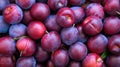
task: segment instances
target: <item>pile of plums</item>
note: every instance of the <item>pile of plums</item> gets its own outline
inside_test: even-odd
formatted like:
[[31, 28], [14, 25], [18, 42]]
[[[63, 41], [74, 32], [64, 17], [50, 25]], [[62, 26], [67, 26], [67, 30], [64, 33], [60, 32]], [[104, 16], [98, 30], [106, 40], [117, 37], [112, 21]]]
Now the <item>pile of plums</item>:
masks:
[[120, 0], [0, 0], [0, 67], [120, 67]]

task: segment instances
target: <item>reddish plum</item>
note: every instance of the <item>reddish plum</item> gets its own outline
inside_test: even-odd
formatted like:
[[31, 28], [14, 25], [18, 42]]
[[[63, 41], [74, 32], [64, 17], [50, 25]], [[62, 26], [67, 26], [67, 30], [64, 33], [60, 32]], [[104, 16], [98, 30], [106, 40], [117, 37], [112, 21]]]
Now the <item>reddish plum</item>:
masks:
[[119, 32], [120, 32], [120, 19], [118, 17], [113, 16], [105, 18], [103, 28], [105, 29], [103, 29], [106, 34], [111, 35], [115, 34]]
[[14, 61], [13, 57], [5, 56], [0, 56], [0, 67], [14, 67], [15, 65], [15, 59]]
[[50, 10], [48, 5], [43, 3], [37, 3], [33, 4], [33, 6], [31, 8], [30, 12], [33, 18], [37, 19], [38, 20], [44, 21], [49, 15], [50, 14]]
[[6, 22], [10, 24], [13, 24], [18, 23], [22, 20], [23, 16], [23, 11], [22, 10], [18, 5], [14, 4], [10, 4], [6, 6], [3, 12], [3, 16], [5, 21]]
[[43, 36], [41, 40], [41, 44], [42, 48], [49, 52], [50, 52], [54, 51], [60, 47], [61, 43], [60, 35], [55, 31], [50, 31], [52, 32], [49, 32]]
[[51, 56], [51, 59], [53, 63], [56, 67], [64, 67], [68, 64], [69, 60], [69, 57], [67, 51], [62, 49], [58, 49], [60, 50], [56, 50]]
[[31, 38], [36, 40], [41, 38], [45, 33], [46, 32], [46, 28], [44, 24], [40, 21], [31, 21], [27, 28], [27, 32], [28, 34]]
[[82, 63], [82, 67], [103, 67], [103, 60], [102, 59], [98, 54], [94, 53], [89, 53], [83, 61]]
[[75, 22], [75, 15], [73, 11], [73, 10], [68, 7], [64, 7], [62, 8], [58, 11], [56, 15], [57, 15], [56, 20], [59, 25], [63, 27], [68, 27], [72, 26]]
[[105, 1], [104, 10], [110, 15], [116, 15], [118, 11], [119, 13], [120, 11], [120, 1], [118, 0], [107, 0]]
[[22, 37], [24, 38], [21, 38], [17, 41], [16, 46], [17, 48], [20, 52], [20, 56], [31, 56], [35, 53], [36, 47], [35, 42], [31, 39], [27, 37]]
[[86, 8], [86, 15], [89, 16], [93, 15], [97, 16], [102, 19], [104, 18], [104, 11], [102, 5], [98, 3], [90, 3]]
[[5, 37], [0, 37], [0, 54], [4, 55], [11, 56], [15, 53], [16, 49], [16, 47], [14, 39], [9, 36], [3, 36]]
[[90, 35], [90, 36], [99, 34], [102, 30], [103, 29], [103, 25], [102, 21], [99, 17], [95, 16], [88, 16], [88, 18], [87, 16], [85, 20], [84, 20], [82, 24], [83, 28], [83, 32], [88, 35]]
[[104, 52], [107, 48], [108, 40], [103, 34], [100, 34], [89, 38], [87, 43], [88, 49], [92, 52], [100, 54]]
[[48, 57], [48, 53], [44, 50], [42, 50], [44, 49], [39, 46], [37, 51], [36, 52], [35, 57], [38, 62], [43, 62], [47, 60], [49, 56]]
[[27, 25], [32, 21], [35, 19], [31, 16], [31, 15], [29, 10], [25, 10], [23, 14], [23, 23]]
[[115, 55], [120, 55], [120, 35], [118, 34], [116, 35], [114, 35], [110, 37], [108, 43], [108, 47], [111, 53]]

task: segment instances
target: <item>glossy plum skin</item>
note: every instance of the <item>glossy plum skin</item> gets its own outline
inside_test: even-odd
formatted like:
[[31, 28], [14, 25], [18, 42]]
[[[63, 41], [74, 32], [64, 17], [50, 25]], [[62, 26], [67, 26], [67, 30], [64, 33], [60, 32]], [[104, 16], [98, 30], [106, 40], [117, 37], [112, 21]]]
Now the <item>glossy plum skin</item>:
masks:
[[81, 42], [85, 43], [88, 39], [88, 36], [83, 32], [83, 28], [81, 24], [78, 24], [76, 27], [78, 31], [78, 41]]
[[33, 57], [21, 57], [19, 58], [18, 59], [16, 65], [16, 67], [36, 67], [36, 59]]
[[0, 56], [0, 67], [14, 67], [15, 65], [15, 61], [12, 57], [6, 56]]
[[72, 61], [71, 63], [70, 61], [69, 67], [82, 67], [80, 62]]
[[120, 56], [111, 55], [107, 57], [106, 63], [107, 67], [119, 67], [120, 65]]
[[56, 17], [57, 15], [56, 19], [57, 23], [61, 26], [64, 27], [68, 27], [72, 26], [75, 22], [75, 15], [73, 11], [73, 10], [68, 7], [64, 7], [62, 8], [57, 12]]
[[120, 9], [120, 4], [119, 0], [107, 0], [105, 1], [104, 10], [110, 15], [117, 15], [117, 11], [116, 13], [117, 10], [119, 13]]
[[103, 60], [102, 59], [98, 54], [94, 53], [89, 53], [83, 61], [82, 63], [82, 67], [103, 67]]
[[31, 56], [35, 53], [36, 50], [36, 47], [35, 42], [31, 39], [27, 37], [22, 37], [24, 38], [21, 38], [17, 41], [16, 46], [17, 48], [20, 52], [20, 56], [28, 56], [26, 57]]
[[9, 0], [0, 0], [0, 12], [3, 11], [4, 8], [10, 3]]
[[60, 31], [61, 30], [61, 26], [56, 22], [56, 15], [49, 15], [47, 19], [45, 21], [45, 25], [48, 31]]
[[120, 35], [118, 34], [116, 35], [111, 36], [108, 42], [108, 47], [111, 53], [115, 55], [120, 55], [120, 41], [119, 41], [120, 39]]
[[37, 3], [33, 4], [33, 5], [30, 10], [30, 12], [33, 18], [37, 19], [38, 20], [44, 21], [49, 15], [50, 14], [50, 10], [48, 5], [43, 3]]
[[26, 32], [27, 26], [23, 25], [25, 24], [18, 23], [18, 24], [11, 25], [9, 29], [9, 35], [14, 38], [26, 35]]
[[53, 1], [49, 0], [47, 1], [49, 2], [47, 2], [49, 7], [53, 10], [55, 11], [60, 9], [61, 8], [66, 7], [68, 2], [67, 0], [51, 0]]
[[15, 0], [16, 4], [20, 6], [20, 7], [24, 9], [28, 9], [32, 7], [32, 6], [35, 2], [35, 0]]
[[98, 3], [90, 3], [86, 8], [86, 15], [89, 16], [93, 15], [97, 16], [102, 19], [104, 18], [104, 11], [102, 5]]
[[18, 23], [22, 20], [23, 16], [23, 11], [22, 10], [18, 5], [14, 4], [9, 4], [11, 5], [7, 5], [3, 12], [3, 16], [6, 23], [7, 22], [9, 24], [13, 24]]
[[25, 10], [23, 14], [23, 23], [27, 25], [32, 21], [34, 21], [34, 19], [31, 15], [29, 10]]
[[35, 54], [35, 57], [38, 62], [43, 62], [47, 60], [49, 56], [47, 52], [40, 46], [39, 45], [38, 49]]
[[78, 31], [76, 27], [67, 27], [69, 28], [64, 28], [62, 29], [60, 34], [62, 42], [66, 44], [67, 45], [71, 45], [77, 41], [78, 39]]
[[83, 60], [86, 56], [88, 52], [86, 45], [81, 42], [76, 42], [76, 43], [70, 46], [69, 51], [70, 58], [76, 61], [78, 61]]
[[83, 28], [83, 32], [86, 34], [91, 36], [99, 34], [102, 30], [103, 29], [103, 25], [102, 21], [99, 17], [95, 16], [90, 16], [88, 17], [84, 20], [82, 24]]
[[104, 0], [88, 0], [88, 1], [96, 3], [100, 3]]
[[86, 0], [68, 0], [70, 5], [78, 6], [83, 4], [83, 2], [84, 4]]
[[104, 22], [104, 26], [102, 27], [105, 29], [103, 29], [106, 34], [111, 35], [115, 34], [119, 32], [120, 32], [120, 19], [119, 18], [115, 16], [113, 16], [105, 18]]
[[69, 60], [69, 57], [67, 51], [62, 49], [58, 49], [60, 50], [56, 50], [51, 56], [51, 60], [56, 67], [64, 67], [68, 64]]
[[71, 7], [71, 8], [73, 11], [75, 15], [75, 19], [76, 17], [75, 22], [76, 23], [80, 23], [83, 19], [85, 17], [85, 13], [82, 7], [80, 7], [76, 6], [77, 7], [73, 6], [75, 7]]
[[46, 29], [45, 25], [40, 21], [31, 21], [27, 28], [27, 32], [28, 34], [31, 38], [36, 40], [41, 38], [45, 33]]
[[9, 24], [7, 24], [4, 20], [2, 15], [0, 15], [0, 33], [7, 33], [7, 32], [9, 28]]
[[[3, 36], [5, 37], [0, 37], [0, 54], [8, 56], [11, 56], [15, 53], [16, 49], [15, 41], [13, 40], [14, 39], [9, 36]], [[6, 50], [6, 48], [7, 48], [7, 49]]]
[[104, 52], [107, 48], [108, 40], [109, 39], [105, 38], [107, 37], [102, 34], [99, 34], [95, 36], [89, 38], [87, 44], [88, 48], [91, 52], [100, 54]]
[[60, 47], [61, 43], [60, 35], [55, 31], [50, 31], [52, 32], [49, 32], [42, 37], [41, 41], [41, 45], [43, 49], [49, 52], [50, 52], [54, 51]]

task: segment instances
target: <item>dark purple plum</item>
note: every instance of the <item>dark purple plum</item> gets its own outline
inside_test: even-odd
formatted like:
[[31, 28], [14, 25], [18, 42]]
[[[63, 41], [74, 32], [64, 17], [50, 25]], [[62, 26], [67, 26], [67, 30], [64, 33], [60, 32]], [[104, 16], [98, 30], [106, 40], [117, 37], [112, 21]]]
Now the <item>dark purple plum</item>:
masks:
[[81, 62], [72, 61], [71, 63], [70, 61], [69, 67], [82, 67], [81, 64]]
[[61, 8], [66, 7], [68, 2], [68, 0], [51, 0], [53, 1], [49, 0], [47, 1], [49, 2], [47, 2], [50, 8], [55, 11], [60, 9]]
[[75, 15], [75, 23], [80, 23], [83, 19], [85, 17], [85, 13], [82, 7], [74, 6], [75, 7], [71, 7], [71, 8], [73, 11]]
[[103, 60], [102, 59], [98, 54], [94, 53], [89, 53], [86, 57], [82, 62], [82, 67], [103, 67]]
[[75, 15], [73, 11], [73, 10], [68, 7], [64, 7], [62, 8], [57, 12], [56, 17], [57, 15], [56, 19], [57, 23], [61, 26], [64, 27], [68, 27], [72, 26], [75, 22]]
[[110, 55], [107, 57], [106, 64], [107, 66], [105, 67], [119, 67], [120, 65], [120, 56]]
[[104, 8], [105, 12], [106, 12], [110, 15], [117, 15], [117, 12], [120, 12], [120, 1], [118, 0], [106, 0], [104, 6]]
[[5, 37], [0, 37], [0, 54], [8, 56], [12, 56], [15, 52], [16, 51], [16, 47], [14, 39], [9, 36], [3, 36]]
[[41, 47], [45, 50], [49, 52], [50, 52], [54, 51], [60, 47], [61, 43], [60, 35], [55, 31], [50, 31], [52, 32], [49, 32], [42, 37], [41, 42]]
[[48, 31], [60, 31], [61, 30], [61, 26], [56, 22], [56, 15], [48, 15], [50, 16], [46, 19], [45, 24], [46, 27]]
[[102, 34], [98, 34], [98, 35], [91, 37], [88, 39], [87, 44], [88, 48], [91, 52], [100, 54], [104, 52], [107, 48], [108, 41], [107, 37]]
[[36, 59], [33, 57], [21, 57], [19, 58], [18, 59], [16, 65], [16, 67], [36, 67]]
[[56, 67], [64, 67], [68, 64], [69, 60], [69, 57], [67, 51], [62, 49], [58, 49], [60, 50], [56, 50], [51, 56], [51, 60]]
[[83, 28], [81, 24], [78, 24], [76, 27], [78, 31], [78, 41], [81, 42], [85, 43], [87, 41], [88, 37], [83, 31]]
[[78, 39], [78, 31], [76, 27], [70, 27], [66, 28], [63, 28], [60, 34], [61, 36], [62, 42], [66, 44], [67, 45], [71, 45], [77, 41]]
[[9, 0], [0, 0], [0, 12], [3, 11], [6, 6], [10, 3]]
[[27, 32], [30, 37], [35, 40], [39, 39], [45, 34], [46, 30], [46, 28], [44, 24], [40, 21], [31, 21], [28, 26], [27, 28]]
[[119, 34], [111, 36], [108, 42], [108, 47], [111, 53], [115, 55], [120, 55], [120, 35]]
[[82, 24], [83, 30], [84, 33], [91, 36], [99, 34], [102, 30], [103, 29], [103, 25], [102, 21], [99, 17], [95, 16], [90, 16], [86, 17], [86, 18], [83, 22]]
[[101, 4], [97, 3], [92, 3], [88, 4], [88, 6], [86, 8], [86, 15], [89, 16], [93, 15], [97, 16], [102, 19], [104, 18], [104, 13], [103, 6]]
[[87, 1], [85, 0], [68, 0], [69, 4], [71, 5], [78, 6], [83, 4]]
[[23, 23], [27, 25], [32, 21], [35, 19], [31, 16], [31, 15], [29, 10], [25, 10], [23, 14]]
[[7, 24], [4, 20], [2, 15], [0, 15], [0, 33], [7, 33], [9, 28], [9, 24]]
[[20, 6], [20, 7], [24, 9], [28, 9], [32, 7], [32, 6], [35, 2], [35, 0], [15, 0], [16, 4]]
[[9, 31], [9, 35], [14, 38], [24, 36], [26, 35], [26, 32], [27, 26], [23, 25], [25, 24], [17, 23], [19, 24], [14, 24], [10, 26]]
[[86, 56], [88, 52], [86, 45], [81, 42], [76, 42], [76, 43], [70, 46], [69, 51], [70, 58], [76, 61], [80, 61], [84, 59]]
[[19, 39], [16, 44], [16, 48], [20, 51], [20, 56], [28, 56], [26, 57], [31, 56], [35, 53], [36, 49], [36, 45], [35, 42], [31, 39], [27, 37], [23, 37]]
[[50, 14], [50, 10], [48, 5], [47, 4], [38, 2], [38, 3], [33, 4], [33, 6], [31, 8], [30, 13], [32, 16], [34, 18], [38, 20], [44, 21], [49, 15]]
[[44, 50], [42, 50], [44, 49], [39, 46], [37, 51], [36, 52], [35, 57], [38, 62], [43, 62], [47, 60], [49, 56], [47, 52]]
[[7, 5], [3, 11], [3, 15], [5, 22], [7, 22], [9, 24], [13, 24], [18, 23], [22, 20], [23, 16], [23, 11], [22, 10], [18, 5], [14, 4], [10, 4], [8, 5]]
[[14, 61], [13, 57], [7, 56], [0, 56], [0, 67], [15, 67], [15, 59]]
[[120, 32], [120, 19], [119, 18], [114, 16], [110, 16], [110, 17], [105, 18], [103, 28], [105, 29], [103, 29], [106, 34], [111, 35], [115, 34], [119, 32]]

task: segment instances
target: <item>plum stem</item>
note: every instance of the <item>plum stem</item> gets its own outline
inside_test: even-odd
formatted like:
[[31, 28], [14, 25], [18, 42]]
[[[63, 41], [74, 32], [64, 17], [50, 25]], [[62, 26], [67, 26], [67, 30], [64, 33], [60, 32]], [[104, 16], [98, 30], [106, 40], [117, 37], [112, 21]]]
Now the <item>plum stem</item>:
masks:
[[107, 49], [106, 51], [102, 53], [101, 58], [104, 59], [108, 56], [109, 53]]

